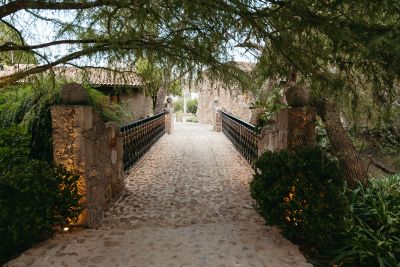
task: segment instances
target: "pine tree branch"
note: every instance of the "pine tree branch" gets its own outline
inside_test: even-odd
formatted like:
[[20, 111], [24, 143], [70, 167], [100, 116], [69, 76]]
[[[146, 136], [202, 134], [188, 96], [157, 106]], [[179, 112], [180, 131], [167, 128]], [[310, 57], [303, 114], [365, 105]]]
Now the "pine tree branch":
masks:
[[2, 19], [0, 19], [1, 22], [3, 23], [18, 35], [18, 37], [20, 40], [22, 45], [25, 45], [25, 41], [20, 31], [17, 29], [10, 23]]
[[69, 54], [59, 59], [49, 63], [41, 65], [25, 70], [20, 71], [6, 76], [0, 77], [0, 89], [7, 85], [14, 83], [19, 80], [31, 75], [43, 72], [50, 69], [55, 66], [78, 58], [99, 52], [105, 51], [109, 49], [108, 45], [101, 44]]
[[12, 42], [8, 42], [2, 45], [0, 45], [0, 52], [13, 51], [30, 51], [36, 49], [44, 48], [57, 45], [66, 44], [106, 44], [110, 42], [105, 40], [88, 39], [86, 40], [59, 40], [41, 44], [33, 45], [19, 45]]
[[4, 5], [0, 6], [0, 18], [3, 18], [7, 16], [15, 13], [21, 10], [27, 9], [44, 10], [57, 10], [88, 9], [96, 7], [105, 6], [109, 5], [110, 6], [128, 6], [129, 2], [124, 1], [102, 0], [93, 1], [73, 2], [69, 2], [63, 1], [59, 2], [26, 0], [15, 0], [17, 1], [12, 1]]

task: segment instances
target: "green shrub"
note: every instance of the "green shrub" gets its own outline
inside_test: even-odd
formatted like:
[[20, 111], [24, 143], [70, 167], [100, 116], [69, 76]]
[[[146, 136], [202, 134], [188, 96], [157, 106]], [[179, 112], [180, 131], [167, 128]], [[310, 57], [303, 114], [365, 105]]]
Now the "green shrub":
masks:
[[198, 120], [196, 116], [193, 116], [191, 117], [187, 119], [186, 118], [186, 122], [189, 122], [198, 123]]
[[348, 218], [349, 226], [346, 230], [343, 235], [345, 237], [339, 250], [336, 250], [337, 256], [333, 262], [340, 263], [343, 265], [362, 266], [400, 266], [400, 174], [388, 177], [372, 179], [370, 185], [366, 187], [360, 184], [351, 194], [350, 203], [351, 211]]
[[256, 163], [257, 172], [250, 185], [252, 197], [256, 200], [256, 207], [258, 211], [268, 224], [277, 225], [282, 229], [284, 236], [294, 241], [316, 248], [323, 244], [333, 243], [334, 234], [344, 228], [344, 219], [346, 212], [347, 202], [345, 194], [345, 182], [341, 175], [336, 162], [328, 158], [321, 150], [304, 148], [294, 151], [265, 152]]
[[[0, 128], [6, 128], [15, 125], [20, 125], [26, 128], [30, 136], [30, 143], [31, 157], [51, 163], [53, 155], [52, 132], [52, 125], [50, 109], [52, 105], [56, 105], [60, 103], [59, 91], [61, 87], [67, 81], [61, 81], [54, 85], [50, 79], [46, 77], [35, 83], [10, 86], [3, 89], [0, 93]], [[122, 108], [119, 104], [111, 103], [109, 97], [94, 89], [87, 87], [91, 105], [98, 111], [105, 122], [110, 121], [122, 122], [123, 113]]]
[[174, 111], [177, 112], [183, 112], [183, 100], [184, 99], [180, 98], [178, 100], [174, 102]]
[[0, 128], [0, 245], [0, 264], [4, 262], [20, 251], [27, 248], [33, 243], [48, 236], [55, 225], [63, 225], [76, 221], [82, 209], [79, 203], [80, 198], [77, 185], [79, 175], [67, 171], [61, 168], [54, 168], [45, 161], [36, 160], [30, 157], [29, 137], [22, 127]]
[[108, 96], [97, 90], [93, 89], [89, 87], [85, 87], [89, 95], [89, 103], [101, 116], [104, 122], [113, 121], [120, 123], [122, 122], [123, 114], [124, 113], [122, 108], [121, 105], [114, 103], [111, 102], [109, 96]]
[[198, 100], [196, 99], [191, 99], [187, 101], [187, 112], [189, 113], [196, 114], [198, 105]]
[[[187, 108], [187, 112], [189, 113], [196, 114], [197, 111], [198, 101], [197, 99], [190, 99], [186, 101]], [[174, 102], [174, 111], [177, 112], [183, 112], [184, 103], [183, 102], [183, 98], [179, 98], [178, 100]]]
[[0, 127], [4, 128], [19, 124], [27, 128], [30, 135], [30, 140], [31, 156], [37, 159], [51, 162], [53, 153], [51, 117], [50, 110], [51, 105], [59, 103], [59, 95], [58, 90], [44, 80], [43, 83], [18, 85], [5, 88], [0, 94]]

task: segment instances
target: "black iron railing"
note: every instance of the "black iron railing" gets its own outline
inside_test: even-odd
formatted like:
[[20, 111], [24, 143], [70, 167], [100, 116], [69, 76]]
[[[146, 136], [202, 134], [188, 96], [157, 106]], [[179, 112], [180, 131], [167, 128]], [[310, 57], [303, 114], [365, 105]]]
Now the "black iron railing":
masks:
[[120, 135], [123, 140], [123, 156], [124, 170], [126, 171], [130, 169], [151, 147], [155, 142], [165, 134], [165, 111], [154, 116], [147, 118], [125, 125], [121, 126], [120, 131]]
[[237, 118], [225, 112], [222, 112], [222, 132], [227, 136], [242, 155], [252, 164], [254, 163], [258, 156], [258, 149], [257, 144], [259, 135], [257, 131], [256, 132], [256, 127]]

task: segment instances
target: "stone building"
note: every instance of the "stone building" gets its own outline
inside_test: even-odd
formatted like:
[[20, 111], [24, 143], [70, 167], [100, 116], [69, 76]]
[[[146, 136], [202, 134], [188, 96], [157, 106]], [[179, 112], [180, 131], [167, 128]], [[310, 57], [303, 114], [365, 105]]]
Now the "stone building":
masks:
[[127, 70], [119, 69], [115, 71], [101, 68], [86, 68], [83, 70], [70, 67], [59, 67], [55, 69], [57, 73], [63, 74], [68, 80], [76, 82], [82, 82], [88, 84], [93, 88], [109, 96], [111, 102], [115, 102], [122, 105], [125, 115], [131, 121], [138, 120], [153, 114], [152, 105], [152, 101], [151, 97], [145, 95], [140, 77], [132, 70]]
[[[222, 108], [222, 109], [247, 122], [251, 121], [253, 114], [252, 110], [249, 108], [252, 102], [254, 102], [254, 96], [250, 93], [243, 93], [241, 89], [236, 86], [229, 86], [220, 81], [213, 81], [205, 77], [199, 84], [197, 91], [199, 92], [198, 101], [197, 118], [200, 123], [212, 124], [212, 120], [213, 108], [215, 104], [215, 101], [218, 101], [217, 105]], [[246, 71], [250, 71], [254, 65], [253, 63], [245, 62], [237, 62], [239, 67]]]
[[[110, 102], [115, 102], [122, 105], [125, 115], [130, 121], [144, 118], [153, 114], [152, 105], [152, 101], [151, 97], [145, 96], [140, 77], [132, 70], [124, 69], [110, 70], [112, 69], [90, 67], [81, 69], [81, 68], [66, 66], [53, 67], [53, 72], [59, 79], [65, 79], [70, 82], [74, 82], [87, 84], [91, 87], [100, 91], [110, 97]], [[0, 77], [12, 74], [19, 71], [28, 69], [37, 66], [32, 64], [18, 64], [13, 66], [4, 66], [0, 71]], [[22, 83], [30, 82], [30, 77], [22, 79]]]

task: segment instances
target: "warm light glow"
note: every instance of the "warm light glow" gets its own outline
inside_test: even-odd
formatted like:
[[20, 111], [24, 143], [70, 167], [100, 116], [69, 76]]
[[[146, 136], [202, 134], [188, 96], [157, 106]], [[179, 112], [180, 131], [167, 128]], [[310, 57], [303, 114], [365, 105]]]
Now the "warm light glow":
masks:
[[69, 227], [64, 227], [63, 230], [65, 232], [67, 232], [69, 229]]
[[[287, 208], [285, 211], [285, 218], [286, 222], [291, 223], [292, 223], [297, 226], [298, 225], [303, 222], [301, 216], [303, 214], [303, 210], [302, 207], [308, 207], [308, 204], [306, 200], [299, 200], [295, 193], [296, 193], [296, 188], [295, 186], [291, 186], [290, 193], [289, 191], [288, 195], [283, 198], [284, 203], [286, 204]], [[295, 203], [293, 202], [297, 202], [299, 209], [291, 209], [294, 207], [289, 207], [290, 203]]]

